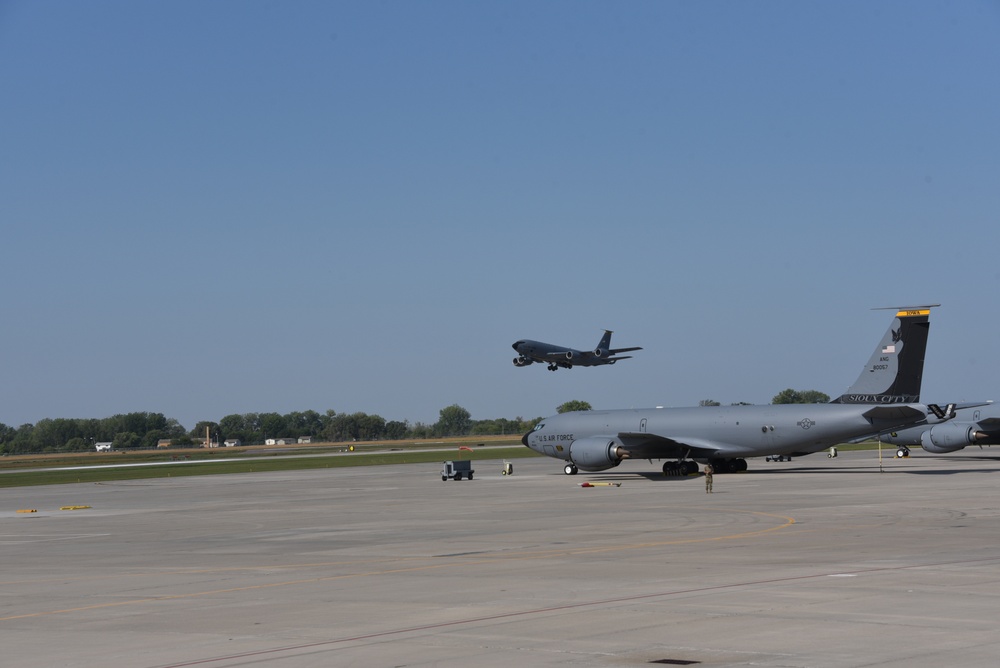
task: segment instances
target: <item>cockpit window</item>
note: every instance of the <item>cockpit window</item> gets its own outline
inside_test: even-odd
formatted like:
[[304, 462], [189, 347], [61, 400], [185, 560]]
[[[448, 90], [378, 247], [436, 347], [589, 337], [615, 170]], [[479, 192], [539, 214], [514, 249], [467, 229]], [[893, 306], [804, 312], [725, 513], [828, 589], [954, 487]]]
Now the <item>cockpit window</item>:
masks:
[[534, 431], [538, 431], [545, 427], [544, 423], [540, 423], [532, 430]]

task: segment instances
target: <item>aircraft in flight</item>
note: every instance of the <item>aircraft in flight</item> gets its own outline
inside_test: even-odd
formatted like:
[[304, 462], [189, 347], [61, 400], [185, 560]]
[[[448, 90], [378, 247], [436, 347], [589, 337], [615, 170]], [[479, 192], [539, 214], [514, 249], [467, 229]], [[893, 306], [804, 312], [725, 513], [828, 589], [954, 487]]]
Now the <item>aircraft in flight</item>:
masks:
[[898, 446], [897, 455], [901, 457], [909, 455], [909, 446], [921, 446], [924, 450], [936, 454], [950, 453], [964, 448], [969, 445], [991, 445], [1000, 444], [1000, 405], [981, 404], [944, 411], [942, 415], [934, 414], [929, 416], [926, 424], [896, 430], [881, 435], [881, 441]]
[[900, 308], [856, 382], [832, 403], [636, 409], [568, 412], [545, 419], [521, 439], [526, 446], [542, 454], [565, 461], [565, 474], [576, 474], [578, 470], [599, 471], [616, 467], [625, 459], [672, 459], [663, 465], [664, 475], [686, 475], [698, 472], [697, 463], [712, 463], [715, 472], [746, 471], [746, 457], [782, 454], [801, 456], [844, 442], [919, 424], [941, 408], [919, 404], [919, 398], [931, 310], [934, 305]]
[[554, 371], [561, 367], [569, 370], [574, 366], [595, 366], [613, 364], [622, 359], [628, 359], [633, 356], [615, 356], [621, 353], [642, 350], [641, 346], [615, 349], [610, 348], [612, 330], [604, 330], [604, 334], [593, 351], [582, 351], [566, 347], [530, 340], [520, 340], [512, 344], [512, 348], [520, 355], [512, 360], [514, 365], [520, 367], [527, 366], [535, 362], [547, 362], [549, 371]]

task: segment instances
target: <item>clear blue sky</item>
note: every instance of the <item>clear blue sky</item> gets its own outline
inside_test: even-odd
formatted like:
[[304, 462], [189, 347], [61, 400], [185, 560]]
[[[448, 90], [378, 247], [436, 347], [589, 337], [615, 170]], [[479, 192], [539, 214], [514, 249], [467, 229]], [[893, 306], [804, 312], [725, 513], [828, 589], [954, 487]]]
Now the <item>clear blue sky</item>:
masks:
[[[103, 417], [131, 411], [161, 412], [188, 427], [233, 413], [305, 410], [376, 413], [387, 419], [434, 423], [441, 408], [458, 402], [476, 418], [549, 416], [564, 400], [583, 399], [600, 409], [695, 404], [702, 399], [764, 403], [787, 386], [838, 395], [854, 380], [891, 319], [874, 307], [936, 302], [924, 380], [925, 401], [1000, 399], [1000, 311], [1000, 5], [996, 2], [245, 2], [94, 2], [0, 2], [0, 351], [0, 422], [14, 426], [48, 417]], [[618, 366], [550, 372], [542, 366], [514, 368], [510, 343], [525, 337], [589, 349], [605, 327], [616, 330], [614, 344], [646, 348]]]

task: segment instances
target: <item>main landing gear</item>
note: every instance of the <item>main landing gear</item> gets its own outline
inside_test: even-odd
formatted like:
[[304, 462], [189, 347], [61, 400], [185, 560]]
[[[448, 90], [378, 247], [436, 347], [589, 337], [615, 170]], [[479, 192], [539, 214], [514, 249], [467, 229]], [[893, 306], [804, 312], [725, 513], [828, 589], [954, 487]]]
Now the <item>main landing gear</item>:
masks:
[[896, 452], [896, 458], [905, 458], [909, 457], [909, 451], [908, 447], [904, 446], [900, 446]]
[[567, 475], [575, 475], [578, 473], [578, 469], [575, 465], [571, 463], [567, 463], [564, 468], [564, 473]]
[[698, 465], [692, 461], [670, 461], [663, 464], [663, 474], [666, 476], [686, 476], [698, 473]]
[[[663, 466], [663, 472], [665, 476], [686, 476], [698, 473], [699, 469], [698, 465], [692, 461], [672, 461], [666, 462]], [[712, 460], [711, 463], [715, 473], [727, 473], [742, 472], [747, 470], [747, 462], [743, 459], [729, 459], [727, 460]]]
[[748, 468], [746, 460], [741, 458], [734, 458], [736, 459], [714, 460], [711, 462], [715, 473], [728, 473], [745, 472]]

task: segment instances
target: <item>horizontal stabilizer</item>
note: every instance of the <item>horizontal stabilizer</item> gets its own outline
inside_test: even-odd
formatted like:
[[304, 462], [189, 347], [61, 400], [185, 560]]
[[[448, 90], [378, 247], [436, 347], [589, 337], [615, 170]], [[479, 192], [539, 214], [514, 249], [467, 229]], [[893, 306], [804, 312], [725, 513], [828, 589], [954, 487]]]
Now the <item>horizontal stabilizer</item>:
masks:
[[614, 355], [625, 352], [629, 352], [633, 351], [642, 350], [642, 347], [629, 347], [625, 348], [614, 349], [607, 351], [611, 354]]
[[875, 406], [862, 414], [866, 419], [873, 420], [904, 420], [906, 421], [925, 416], [924, 412], [912, 406], [906, 405], [885, 405], [883, 406]]

